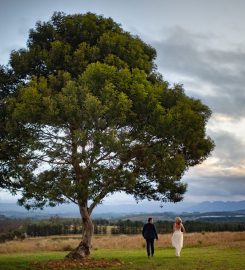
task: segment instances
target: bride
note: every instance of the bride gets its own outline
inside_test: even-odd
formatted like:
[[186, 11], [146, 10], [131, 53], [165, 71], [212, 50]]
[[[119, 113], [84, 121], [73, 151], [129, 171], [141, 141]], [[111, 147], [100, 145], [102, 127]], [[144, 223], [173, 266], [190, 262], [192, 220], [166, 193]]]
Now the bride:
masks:
[[176, 217], [175, 222], [173, 226], [173, 230], [172, 241], [173, 248], [174, 246], [176, 250], [176, 256], [180, 257], [180, 253], [183, 246], [183, 232], [185, 232], [185, 229], [182, 223], [182, 221], [180, 217]]

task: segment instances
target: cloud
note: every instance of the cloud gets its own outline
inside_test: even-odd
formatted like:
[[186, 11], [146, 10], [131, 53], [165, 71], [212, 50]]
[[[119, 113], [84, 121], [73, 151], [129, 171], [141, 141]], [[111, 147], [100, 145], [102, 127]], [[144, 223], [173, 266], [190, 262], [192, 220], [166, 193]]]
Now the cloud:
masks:
[[185, 179], [213, 179], [214, 181], [222, 178], [229, 182], [229, 178], [239, 179], [243, 179], [245, 185], [245, 143], [231, 133], [224, 131], [217, 131], [210, 134], [216, 143], [216, 147], [211, 156], [201, 164], [196, 166], [189, 169], [184, 178]]
[[240, 198], [241, 200], [245, 198], [245, 176], [217, 176], [211, 177], [207, 177], [189, 178], [188, 181], [188, 185], [187, 198], [190, 194], [191, 197], [200, 197], [200, 196], [208, 198], [224, 198], [229, 199], [236, 198]]
[[245, 143], [231, 133], [226, 131], [212, 131], [211, 137], [215, 140], [216, 147], [211, 157], [201, 164], [190, 169], [183, 178], [183, 181], [187, 183], [188, 187], [185, 198], [192, 201], [213, 200], [244, 200], [245, 196]]
[[[229, 167], [236, 167], [240, 165], [244, 162], [245, 156], [245, 145], [243, 141], [242, 141], [232, 133], [230, 132], [222, 131], [216, 132], [212, 131], [208, 134], [214, 139], [216, 146], [216, 147], [213, 153], [213, 157], [214, 156], [219, 160], [219, 164], [220, 164], [226, 168]], [[245, 176], [245, 171], [244, 174]]]
[[[159, 69], [164, 74], [174, 74], [178, 82], [178, 78], [182, 78], [186, 88], [190, 88], [187, 91], [192, 95], [204, 101], [215, 112], [230, 115], [234, 117], [238, 117], [245, 116], [245, 91], [244, 87], [245, 83], [245, 47], [241, 45], [226, 45], [222, 46], [222, 39], [212, 34], [199, 34], [192, 33], [180, 27], [175, 27], [167, 31], [167, 37], [159, 42], [154, 42], [153, 46], [157, 49], [158, 55], [157, 61]], [[206, 91], [207, 87], [210, 90]]]

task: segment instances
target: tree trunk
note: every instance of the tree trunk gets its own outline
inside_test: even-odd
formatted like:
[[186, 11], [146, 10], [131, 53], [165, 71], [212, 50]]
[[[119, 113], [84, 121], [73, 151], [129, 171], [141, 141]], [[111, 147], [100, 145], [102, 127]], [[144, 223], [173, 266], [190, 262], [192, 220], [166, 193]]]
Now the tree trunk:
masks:
[[77, 259], [81, 259], [86, 257], [90, 255], [91, 241], [92, 239], [94, 226], [93, 225], [92, 220], [88, 211], [87, 207], [79, 206], [81, 215], [82, 216], [83, 226], [83, 231], [82, 240], [79, 245], [66, 256], [66, 258]]

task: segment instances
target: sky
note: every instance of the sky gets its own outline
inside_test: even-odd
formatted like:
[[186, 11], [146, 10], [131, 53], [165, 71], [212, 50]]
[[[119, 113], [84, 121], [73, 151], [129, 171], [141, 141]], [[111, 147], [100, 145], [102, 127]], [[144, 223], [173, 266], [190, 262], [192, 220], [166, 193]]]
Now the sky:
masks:
[[[244, 14], [245, 6], [245, 0], [150, 0], [126, 0], [122, 1], [108, 0], [10, 0], [0, 0], [0, 64], [8, 64], [10, 51], [25, 48], [29, 30], [34, 27], [37, 21], [46, 21], [50, 19], [54, 11], [61, 11], [67, 14], [93, 12], [113, 19], [133, 35], [137, 35], [157, 50], [157, 57], [156, 61], [159, 71], [168, 82], [183, 84], [187, 95], [200, 99], [211, 108], [213, 114], [207, 125], [207, 133], [214, 141], [216, 146], [211, 156], [202, 164], [188, 170], [182, 180], [188, 184], [188, 188], [184, 201], [189, 202], [214, 201], [234, 201], [245, 200], [245, 64], [245, 18]], [[120, 193], [107, 198], [104, 203], [134, 203], [133, 198]], [[16, 201], [8, 192], [0, 191], [0, 202], [4, 200]]]

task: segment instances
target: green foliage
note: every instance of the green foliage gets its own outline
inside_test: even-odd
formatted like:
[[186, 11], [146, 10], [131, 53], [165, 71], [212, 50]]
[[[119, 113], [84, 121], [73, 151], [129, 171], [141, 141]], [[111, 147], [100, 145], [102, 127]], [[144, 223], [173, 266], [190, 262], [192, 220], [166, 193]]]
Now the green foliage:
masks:
[[10, 62], [11, 72], [5, 70], [1, 71], [1, 87], [4, 94], [1, 98], [1, 114], [4, 131], [1, 135], [0, 149], [1, 161], [1, 187], [10, 188], [14, 192], [18, 188], [23, 193], [19, 203], [29, 207], [42, 207], [46, 204], [53, 205], [70, 201], [88, 207], [89, 213], [108, 195], [119, 190], [134, 195], [137, 200], [145, 198], [164, 201], [168, 200], [176, 202], [182, 200], [187, 185], [179, 181], [189, 167], [200, 163], [208, 157], [214, 145], [211, 139], [206, 136], [205, 126], [211, 113], [208, 107], [196, 100], [185, 95], [183, 87], [179, 85], [169, 86], [155, 70], [154, 60], [156, 56], [155, 50], [140, 39], [126, 32], [111, 19], [107, 19], [90, 13], [83, 15], [65, 15], [61, 13], [55, 13], [49, 22], [43, 23], [39, 22], [30, 32], [27, 48], [12, 52]]
[[28, 164], [26, 156], [23, 156], [27, 149], [26, 146], [26, 141], [29, 141], [30, 135], [26, 132], [24, 127], [19, 125], [15, 121], [15, 124], [11, 119], [7, 104], [8, 104], [7, 99], [10, 97], [15, 95], [17, 87], [23, 84], [15, 75], [13, 70], [9, 69], [6, 67], [0, 66], [0, 188], [4, 188], [9, 189], [13, 194], [20, 186], [20, 178], [28, 177], [29, 173], [31, 169], [31, 164]]

